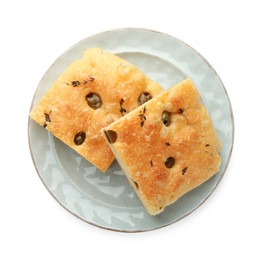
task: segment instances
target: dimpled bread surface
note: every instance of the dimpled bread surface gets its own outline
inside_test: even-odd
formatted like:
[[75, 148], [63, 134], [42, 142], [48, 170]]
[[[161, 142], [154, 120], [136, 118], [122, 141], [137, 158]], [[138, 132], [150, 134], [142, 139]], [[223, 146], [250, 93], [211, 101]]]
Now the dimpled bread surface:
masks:
[[154, 215], [158, 214], [164, 210], [166, 206], [174, 202], [183, 195], [206, 181], [219, 171], [220, 164], [221, 160], [219, 154], [221, 146], [220, 142], [217, 136], [207, 110], [200, 102], [200, 96], [191, 79], [187, 79], [154, 98], [133, 111], [121, 119], [108, 126], [103, 130], [107, 141], [124, 171], [130, 183], [134, 188], [149, 214]]
[[[31, 118], [46, 129], [97, 167], [102, 171], [105, 172], [114, 160], [114, 156], [106, 142], [100, 130], [137, 107], [144, 102], [160, 93], [163, 89], [160, 85], [150, 79], [141, 71], [133, 65], [115, 55], [108, 52], [104, 52], [99, 48], [92, 48], [85, 51], [82, 58], [72, 63], [58, 78], [30, 114]], [[144, 98], [141, 98], [144, 92]]]

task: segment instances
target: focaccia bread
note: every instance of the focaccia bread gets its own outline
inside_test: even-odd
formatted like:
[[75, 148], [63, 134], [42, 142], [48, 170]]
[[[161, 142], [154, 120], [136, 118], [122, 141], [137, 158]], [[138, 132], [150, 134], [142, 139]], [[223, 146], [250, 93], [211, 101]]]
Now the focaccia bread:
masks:
[[206, 181], [212, 176], [219, 171], [220, 163], [221, 160], [219, 154], [221, 146], [220, 142], [216, 134], [207, 110], [201, 103], [199, 94], [197, 90], [194, 86], [191, 79], [187, 79], [159, 95], [133, 111], [127, 115], [103, 129], [106, 139], [116, 158], [149, 214], [155, 215], [163, 211], [166, 206], [174, 202], [184, 194]]
[[119, 57], [108, 52], [103, 52], [99, 47], [86, 50], [82, 58], [72, 63], [58, 78], [30, 114], [31, 118], [84, 157], [101, 170], [105, 172], [115, 159], [100, 130], [158, 94], [162, 91], [162, 87], [158, 84], [150, 79], [141, 71], [133, 65], [124, 60]]

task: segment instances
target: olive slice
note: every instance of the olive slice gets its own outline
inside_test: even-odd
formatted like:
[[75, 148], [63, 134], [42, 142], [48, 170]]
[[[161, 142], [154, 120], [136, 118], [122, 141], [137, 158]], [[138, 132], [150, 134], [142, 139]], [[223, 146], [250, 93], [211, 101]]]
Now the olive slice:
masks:
[[108, 131], [104, 131], [104, 133], [109, 143], [115, 143], [117, 139], [117, 133], [115, 131], [111, 130], [106, 130]]
[[172, 168], [174, 166], [175, 162], [175, 158], [173, 157], [168, 157], [166, 161], [165, 162], [165, 166], [168, 168]]
[[85, 140], [86, 134], [84, 132], [80, 132], [76, 134], [74, 139], [74, 143], [77, 145], [81, 145]]
[[131, 179], [134, 184], [137, 190], [138, 188], [139, 190], [139, 186], [137, 182], [132, 179]]
[[141, 105], [150, 100], [151, 98], [152, 100], [152, 95], [148, 92], [142, 92], [138, 99], [138, 104]]
[[170, 126], [168, 125], [172, 122], [171, 121], [170, 113], [166, 111], [165, 110], [162, 114], [162, 119], [161, 117], [163, 124], [166, 126]]
[[86, 100], [89, 106], [94, 109], [98, 109], [102, 104], [102, 100], [100, 96], [98, 94], [94, 93], [90, 93], [86, 96]]

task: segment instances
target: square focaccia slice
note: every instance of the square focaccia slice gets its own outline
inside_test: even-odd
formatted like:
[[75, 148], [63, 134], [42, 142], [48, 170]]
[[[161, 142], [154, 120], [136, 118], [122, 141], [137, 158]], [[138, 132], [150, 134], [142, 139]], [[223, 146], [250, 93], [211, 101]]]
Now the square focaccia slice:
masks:
[[105, 172], [114, 160], [114, 157], [100, 130], [158, 94], [162, 91], [162, 87], [158, 84], [150, 79], [138, 68], [117, 56], [108, 52], [104, 52], [99, 48], [92, 48], [85, 51], [82, 58], [74, 62], [60, 75], [30, 114], [31, 118], [85, 158], [101, 170]]
[[215, 131], [211, 120], [207, 110], [201, 103], [199, 94], [191, 79], [187, 79], [147, 102], [124, 117], [103, 129], [105, 137], [129, 181], [134, 188], [149, 214], [155, 215], [163, 211], [167, 205], [173, 203], [184, 194], [206, 181], [212, 176], [219, 171], [220, 164], [221, 160], [219, 154], [221, 145]]

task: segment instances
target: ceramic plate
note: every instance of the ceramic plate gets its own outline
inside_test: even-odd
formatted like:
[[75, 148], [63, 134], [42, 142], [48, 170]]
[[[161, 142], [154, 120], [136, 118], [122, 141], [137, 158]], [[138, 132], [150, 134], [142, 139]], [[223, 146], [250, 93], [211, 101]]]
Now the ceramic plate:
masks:
[[133, 232], [153, 230], [173, 223], [188, 215], [197, 208], [207, 199], [217, 186], [225, 171], [229, 161], [233, 144], [233, 134], [234, 130], [231, 106], [227, 93], [219, 77], [214, 70], [200, 54], [183, 42], [175, 38], [165, 34], [153, 31], [141, 29], [120, 29], [106, 32], [86, 38], [76, 44], [59, 57], [44, 75], [35, 93], [32, 103], [31, 109], [35, 106], [55, 80], [71, 62], [81, 57], [84, 50], [90, 47], [100, 47], [125, 59], [140, 68], [144, 73], [167, 89], [175, 84], [188, 77], [192, 78], [200, 92], [202, 100], [208, 109], [219, 137], [223, 145], [221, 153], [222, 163], [220, 172], [202, 185], [188, 193], [172, 205], [168, 206], [164, 212], [156, 216], [151, 216], [147, 214], [132, 188], [129, 184], [117, 162], [115, 162], [105, 174], [101, 172], [95, 167], [52, 135], [41, 126], [29, 119], [28, 131], [29, 143], [33, 161], [40, 177], [46, 187], [57, 201], [70, 212], [81, 219], [91, 224], [104, 228], [117, 231]]

